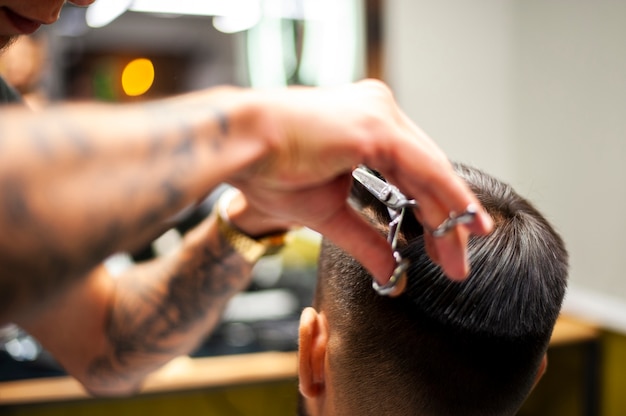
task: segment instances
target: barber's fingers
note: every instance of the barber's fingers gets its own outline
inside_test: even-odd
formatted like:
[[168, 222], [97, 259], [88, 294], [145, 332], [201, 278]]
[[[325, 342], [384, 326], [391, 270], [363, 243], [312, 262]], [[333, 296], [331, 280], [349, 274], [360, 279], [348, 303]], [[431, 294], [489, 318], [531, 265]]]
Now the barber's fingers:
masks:
[[[347, 206], [315, 229], [351, 255], [369, 271], [380, 285], [387, 284], [396, 266], [390, 245], [384, 236], [352, 209]], [[434, 262], [440, 265], [448, 277], [455, 280], [459, 280], [465, 278], [469, 272], [469, 265], [467, 259], [467, 244], [470, 232], [462, 226], [457, 226], [441, 237], [434, 237], [429, 233], [425, 233], [427, 249]]]
[[[423, 193], [419, 198], [418, 203], [418, 207], [414, 209], [414, 213], [419, 222], [424, 226], [424, 234], [426, 250], [433, 261], [441, 266], [447, 276], [452, 279], [457, 280], [463, 279], [469, 274], [470, 268], [467, 253], [467, 244], [470, 233], [470, 228], [466, 225], [458, 225], [450, 229], [441, 236], [435, 237], [432, 232], [448, 219], [452, 212], [459, 214], [468, 207], [463, 204], [464, 208], [448, 211], [450, 208], [442, 204], [433, 196], [428, 196]], [[461, 203], [465, 204], [465, 200]]]
[[467, 251], [467, 244], [470, 234], [468, 230], [462, 226], [457, 226], [441, 237], [434, 237], [430, 234], [425, 237], [434, 240], [432, 244], [436, 253], [437, 262], [439, 263], [448, 277], [454, 280], [460, 280], [466, 278], [470, 271], [470, 266]]
[[[438, 186], [431, 187], [429, 192], [421, 196], [419, 201], [418, 218], [425, 228], [426, 247], [431, 258], [442, 267], [446, 275], [451, 279], [458, 280], [466, 278], [470, 271], [470, 267], [467, 250], [468, 239], [471, 233], [482, 235], [490, 232], [493, 226], [492, 220], [482, 207], [476, 197], [456, 174], [452, 171], [452, 176]], [[477, 208], [478, 210], [472, 222], [455, 226], [440, 236], [435, 237], [432, 232], [452, 217], [463, 214], [470, 206]], [[445, 189], [450, 186], [452, 196], [447, 198], [436, 193], [437, 190]]]
[[319, 232], [335, 244], [351, 255], [368, 270], [380, 285], [387, 284], [396, 266], [391, 247], [385, 237], [352, 208], [346, 204], [323, 223], [318, 225], [315, 230]]
[[[489, 233], [493, 227], [493, 221], [484, 209], [474, 193], [470, 190], [468, 185], [457, 175], [446, 156], [433, 140], [400, 110], [400, 118], [404, 120], [411, 137], [417, 137], [419, 140], [411, 140], [407, 149], [394, 149], [394, 160], [399, 161], [401, 168], [399, 172], [399, 184], [408, 187], [405, 191], [417, 198], [425, 206], [423, 210], [429, 218], [435, 220], [436, 227], [452, 213], [461, 214], [471, 205], [478, 208], [477, 214], [473, 221], [465, 226], [471, 233], [482, 235]], [[416, 161], [412, 154], [421, 150], [426, 155], [420, 161]], [[444, 210], [444, 216], [442, 221], [436, 222], [439, 209]], [[419, 184], [416, 189], [411, 189], [415, 183]], [[411, 168], [415, 173], [410, 173]], [[419, 193], [413, 195], [414, 191]]]
[[[420, 207], [414, 211], [422, 224], [432, 231], [453, 214], [460, 215], [470, 206], [477, 207], [477, 213], [471, 223], [456, 226], [443, 236], [435, 238], [427, 234], [427, 249], [432, 259], [442, 267], [447, 276], [453, 279], [463, 279], [469, 274], [469, 267], [467, 256], [467, 242], [471, 233], [481, 235], [489, 233], [493, 226], [493, 221], [483, 208], [476, 196], [462, 179], [457, 175], [445, 156], [432, 141], [416, 126], [409, 124], [409, 130], [417, 139], [407, 142], [406, 149], [390, 149], [395, 164], [386, 171], [380, 169], [388, 181], [395, 184], [408, 198], [414, 198]], [[415, 157], [421, 153], [421, 158]]]
[[[345, 206], [322, 224], [315, 229], [351, 255], [369, 271], [380, 285], [387, 284], [396, 266], [391, 247], [386, 238], [375, 229], [349, 206]], [[466, 252], [467, 242], [470, 234], [468, 230], [462, 226], [457, 226], [441, 237], [434, 238], [431, 233], [424, 233], [428, 252], [433, 261], [441, 266], [448, 277], [455, 280], [464, 279], [470, 271]]]
[[[467, 242], [470, 234], [468, 230], [459, 225], [451, 229], [442, 236], [437, 237], [433, 236], [432, 231], [439, 225], [426, 219], [422, 212], [433, 212], [432, 209], [421, 209], [425, 205], [420, 204], [420, 208], [415, 209], [414, 213], [419, 222], [423, 224], [424, 228], [424, 233], [425, 247], [428, 254], [432, 261], [440, 266], [448, 277], [454, 280], [460, 280], [466, 277], [469, 273], [470, 266], [468, 261], [467, 250]], [[446, 219], [442, 219], [440, 223]]]
[[441, 266], [447, 276], [453, 280], [461, 280], [469, 274], [471, 265], [469, 263], [467, 252], [467, 244], [470, 234], [468, 230], [461, 226], [457, 226], [441, 237], [435, 237], [429, 232], [425, 230], [424, 237], [426, 250], [433, 262]]

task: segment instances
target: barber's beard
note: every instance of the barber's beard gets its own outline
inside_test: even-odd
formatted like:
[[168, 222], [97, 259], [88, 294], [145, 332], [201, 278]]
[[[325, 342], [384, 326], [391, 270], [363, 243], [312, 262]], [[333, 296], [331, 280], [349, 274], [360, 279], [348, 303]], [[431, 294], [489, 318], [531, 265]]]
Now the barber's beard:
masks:
[[8, 48], [17, 40], [18, 36], [16, 35], [13, 35], [9, 36], [0, 36], [0, 54], [2, 53]]

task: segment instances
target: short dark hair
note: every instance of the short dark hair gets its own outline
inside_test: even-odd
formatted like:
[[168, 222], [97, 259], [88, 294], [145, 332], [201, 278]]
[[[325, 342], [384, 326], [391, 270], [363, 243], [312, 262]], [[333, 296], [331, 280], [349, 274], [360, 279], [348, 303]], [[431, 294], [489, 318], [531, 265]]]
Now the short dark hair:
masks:
[[[337, 405], [354, 415], [497, 415], [514, 415], [530, 392], [559, 313], [566, 288], [568, 268], [568, 256], [562, 239], [541, 214], [508, 185], [479, 170], [456, 163], [455, 170], [469, 185], [494, 220], [494, 230], [488, 236], [471, 236], [468, 247], [471, 267], [470, 277], [461, 282], [449, 280], [426, 253], [422, 227], [411, 213], [404, 220], [399, 246], [403, 257], [410, 260], [407, 289], [397, 298], [380, 296], [371, 287], [372, 278], [358, 262], [326, 240], [322, 244], [319, 265], [319, 277], [315, 304], [327, 314], [332, 338], [333, 331], [341, 341], [329, 347], [329, 361], [333, 377]], [[356, 183], [352, 195], [365, 216], [385, 234], [389, 219], [386, 208]]]

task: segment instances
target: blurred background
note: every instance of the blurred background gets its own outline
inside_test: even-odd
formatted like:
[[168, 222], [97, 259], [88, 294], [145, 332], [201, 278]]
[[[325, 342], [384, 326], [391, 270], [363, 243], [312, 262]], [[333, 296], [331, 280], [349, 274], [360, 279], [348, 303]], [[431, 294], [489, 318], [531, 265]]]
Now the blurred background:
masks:
[[[262, 87], [294, 85], [336, 85], [368, 77], [380, 78], [390, 85], [403, 109], [455, 160], [472, 164], [510, 183], [547, 215], [565, 239], [571, 256], [571, 280], [563, 313], [597, 329], [585, 342], [554, 345], [549, 372], [523, 412], [529, 415], [625, 415], [626, 407], [621, 392], [626, 376], [626, 277], [622, 276], [626, 259], [626, 162], [626, 2], [619, 0], [477, 0], [470, 2], [458, 0], [202, 0], [99, 0], [87, 10], [67, 5], [59, 22], [20, 42], [0, 57], [0, 73], [22, 92], [34, 110], [61, 100], [96, 100], [122, 102], [150, 99], [222, 84]], [[264, 260], [257, 268], [254, 286], [233, 304], [218, 332], [197, 353], [202, 356], [274, 350], [291, 351], [295, 348], [295, 327], [300, 309], [309, 303], [314, 279], [318, 236], [304, 230], [282, 256]], [[128, 262], [163, 253], [175, 246], [186, 227], [209, 210], [215, 194], [180, 227], [141, 252], [121, 255], [111, 260], [111, 267], [122, 267]], [[24, 343], [4, 351], [12, 360], [46, 363], [45, 353], [15, 328], [6, 338]], [[13, 369], [0, 376], [15, 378]], [[18, 407], [3, 407], [16, 413]]]

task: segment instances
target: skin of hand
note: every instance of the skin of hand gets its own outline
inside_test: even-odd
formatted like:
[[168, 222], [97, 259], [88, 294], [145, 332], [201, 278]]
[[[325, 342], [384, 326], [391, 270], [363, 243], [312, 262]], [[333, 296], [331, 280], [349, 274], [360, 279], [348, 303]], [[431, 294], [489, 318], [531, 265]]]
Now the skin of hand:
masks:
[[[366, 80], [351, 85], [327, 89], [293, 88], [273, 94], [271, 99], [264, 95], [263, 108], [269, 109], [266, 124], [273, 126], [265, 130], [275, 132], [270, 138], [272, 150], [259, 162], [232, 178], [231, 183], [243, 192], [251, 205], [268, 216], [308, 227], [325, 235], [354, 256], [384, 285], [396, 265], [386, 240], [361, 219], [346, 202], [352, 169], [361, 164], [377, 169], [406, 195], [418, 201], [417, 217], [433, 229], [446, 219], [450, 212], [462, 213], [470, 204], [481, 206], [473, 194], [454, 172], [449, 161], [433, 141], [403, 114], [396, 104], [389, 88], [379, 81]], [[487, 234], [492, 226], [491, 218], [480, 209], [476, 221], [466, 226], [458, 226], [444, 237], [436, 238], [429, 237], [428, 246], [431, 257], [442, 266], [449, 278], [463, 279], [469, 272], [465, 249], [470, 233]]]

